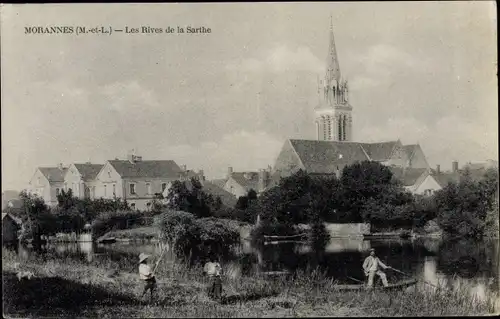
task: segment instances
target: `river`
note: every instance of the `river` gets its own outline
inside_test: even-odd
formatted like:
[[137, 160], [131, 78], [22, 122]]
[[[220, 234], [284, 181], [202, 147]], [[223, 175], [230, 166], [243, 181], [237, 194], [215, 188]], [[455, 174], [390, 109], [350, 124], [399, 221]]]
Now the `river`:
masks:
[[[270, 244], [255, 248], [247, 241], [243, 241], [234, 257], [221, 261], [227, 276], [236, 277], [262, 271], [293, 271], [320, 268], [327, 276], [335, 278], [341, 283], [357, 283], [348, 277], [363, 280], [364, 277], [361, 266], [368, 253], [370, 248], [374, 248], [383, 262], [423, 282], [436, 285], [440, 284], [453, 289], [463, 286], [480, 298], [484, 298], [488, 291], [498, 292], [500, 287], [500, 277], [499, 244], [498, 240], [478, 241], [455, 241], [451, 242], [431, 239], [399, 240], [373, 240], [333, 238], [323, 249], [315, 250], [308, 245], [300, 243], [290, 243]], [[87, 242], [80, 243], [56, 243], [45, 246], [44, 251], [63, 257], [73, 256], [85, 263], [97, 259], [105, 261], [117, 262], [126, 267], [135, 267], [139, 253], [144, 252], [159, 257], [162, 248], [156, 243], [130, 243], [126, 244], [120, 243], [103, 245]], [[396, 282], [407, 277], [392, 270], [386, 271], [389, 282]], [[28, 258], [31, 253], [31, 249], [20, 245], [17, 249], [21, 258]], [[168, 253], [164, 259], [173, 258]]]

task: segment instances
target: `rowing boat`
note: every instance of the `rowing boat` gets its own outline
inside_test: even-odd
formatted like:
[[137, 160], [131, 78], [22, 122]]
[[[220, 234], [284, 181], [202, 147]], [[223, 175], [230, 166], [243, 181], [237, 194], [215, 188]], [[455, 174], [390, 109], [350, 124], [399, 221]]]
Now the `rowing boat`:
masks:
[[[390, 284], [386, 287], [380, 286], [376, 286], [370, 289], [377, 290], [395, 290], [404, 289], [411, 286], [415, 285], [418, 281], [414, 279], [409, 279], [411, 280], [406, 280], [398, 282], [399, 283]], [[338, 290], [345, 291], [350, 291], [367, 290], [370, 288], [367, 288], [365, 284], [360, 284], [356, 285], [338, 285], [334, 287]]]

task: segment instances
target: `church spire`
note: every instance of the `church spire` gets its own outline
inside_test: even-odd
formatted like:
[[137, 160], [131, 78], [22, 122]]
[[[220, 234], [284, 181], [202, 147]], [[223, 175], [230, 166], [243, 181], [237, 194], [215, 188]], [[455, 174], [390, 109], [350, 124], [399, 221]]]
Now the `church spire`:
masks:
[[330, 34], [329, 49], [327, 59], [327, 64], [326, 79], [327, 83], [331, 83], [335, 79], [339, 84], [341, 77], [340, 69], [336, 49], [334, 37], [333, 28], [332, 16], [330, 14]]

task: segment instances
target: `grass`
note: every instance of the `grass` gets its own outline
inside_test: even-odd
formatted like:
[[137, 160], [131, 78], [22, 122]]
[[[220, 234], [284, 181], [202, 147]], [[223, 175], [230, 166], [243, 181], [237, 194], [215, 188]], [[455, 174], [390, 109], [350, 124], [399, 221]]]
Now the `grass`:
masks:
[[133, 241], [136, 240], [145, 240], [158, 239], [158, 231], [156, 227], [150, 226], [143, 226], [145, 227], [140, 227], [128, 229], [120, 230], [113, 230], [107, 233], [98, 239], [111, 238], [113, 237], [117, 239], [129, 239]]
[[[2, 268], [4, 279], [4, 314], [11, 316], [34, 317], [53, 317], [68, 316], [109, 318], [116, 317], [259, 317], [336, 316], [437, 316], [480, 315], [491, 314], [499, 311], [495, 304], [499, 297], [492, 295], [485, 302], [472, 297], [463, 289], [449, 290], [442, 288], [423, 287], [403, 292], [340, 292], [335, 290], [336, 282], [314, 268], [296, 273], [292, 278], [280, 278], [268, 279], [259, 276], [230, 278], [224, 275], [223, 282], [225, 296], [219, 303], [206, 297], [207, 280], [201, 275], [201, 267], [189, 267], [180, 261], [160, 263], [157, 271], [158, 287], [158, 299], [152, 304], [140, 299], [143, 286], [139, 280], [136, 271], [116, 263], [97, 262], [89, 264], [70, 258], [63, 260], [48, 256], [43, 259], [35, 257], [26, 261], [19, 260], [15, 254], [3, 249]], [[34, 271], [36, 278], [19, 280], [15, 275], [19, 269]]]

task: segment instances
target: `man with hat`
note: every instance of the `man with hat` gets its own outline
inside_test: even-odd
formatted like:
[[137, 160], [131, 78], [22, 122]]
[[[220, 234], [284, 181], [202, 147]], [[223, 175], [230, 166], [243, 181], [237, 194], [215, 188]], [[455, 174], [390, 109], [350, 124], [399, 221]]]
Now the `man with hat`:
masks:
[[208, 261], [205, 265], [203, 271], [208, 277], [209, 281], [208, 292], [209, 297], [216, 299], [220, 299], [222, 292], [222, 284], [221, 275], [222, 269], [218, 261], [218, 257], [212, 253]]
[[392, 267], [386, 265], [377, 257], [375, 253], [375, 249], [371, 248], [370, 251], [370, 255], [365, 260], [363, 264], [363, 269], [365, 274], [368, 278], [368, 288], [373, 288], [373, 280], [376, 273], [382, 280], [384, 286], [387, 287], [388, 285], [387, 279], [385, 273], [379, 269], [381, 268], [386, 269], [392, 269]]
[[152, 300], [153, 296], [153, 292], [156, 288], [156, 280], [150, 266], [147, 264], [147, 260], [148, 260], [150, 256], [142, 252], [139, 256], [139, 273], [140, 279], [145, 281], [145, 284], [143, 292], [141, 296], [141, 300], [149, 289], [150, 291], [150, 297]]

